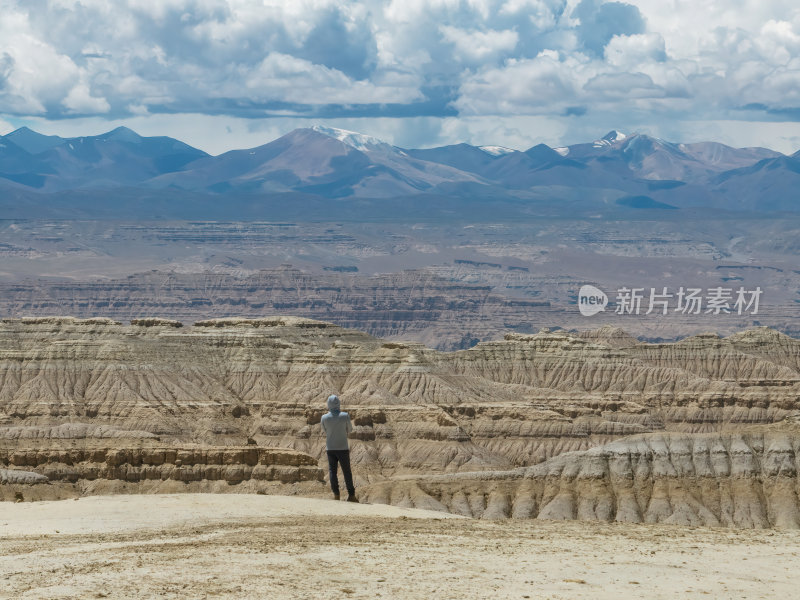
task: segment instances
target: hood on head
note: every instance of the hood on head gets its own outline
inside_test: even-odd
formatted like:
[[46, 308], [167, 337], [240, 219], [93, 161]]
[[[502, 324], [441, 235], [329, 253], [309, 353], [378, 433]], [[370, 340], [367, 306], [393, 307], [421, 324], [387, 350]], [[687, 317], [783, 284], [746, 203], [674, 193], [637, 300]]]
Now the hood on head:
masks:
[[339, 397], [334, 394], [329, 396], [327, 400], [327, 404], [328, 410], [335, 414], [336, 413], [340, 412], [340, 401]]

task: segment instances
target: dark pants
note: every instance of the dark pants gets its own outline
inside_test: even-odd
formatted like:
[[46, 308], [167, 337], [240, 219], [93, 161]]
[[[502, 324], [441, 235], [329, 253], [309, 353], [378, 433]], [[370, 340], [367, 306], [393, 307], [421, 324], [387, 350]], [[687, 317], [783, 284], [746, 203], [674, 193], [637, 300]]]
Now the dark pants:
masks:
[[346, 487], [349, 495], [355, 496], [355, 489], [353, 483], [350, 462], [350, 455], [349, 450], [327, 450], [327, 454], [329, 466], [329, 475], [331, 488], [334, 494], [339, 494], [339, 485], [337, 469], [337, 465], [341, 465], [342, 472], [344, 477]]

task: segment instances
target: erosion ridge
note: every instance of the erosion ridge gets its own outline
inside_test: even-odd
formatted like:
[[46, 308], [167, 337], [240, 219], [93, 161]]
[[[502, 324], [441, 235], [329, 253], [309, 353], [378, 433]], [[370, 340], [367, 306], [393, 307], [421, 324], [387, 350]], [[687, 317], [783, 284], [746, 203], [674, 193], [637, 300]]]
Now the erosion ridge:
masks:
[[404, 479], [372, 485], [365, 494], [371, 501], [412, 507], [450, 511], [467, 516], [490, 519], [529, 518], [556, 520], [572, 519], [644, 523], [761, 528], [774, 526], [800, 528], [797, 473], [800, 462], [800, 436], [784, 432], [758, 432], [741, 434], [650, 434], [630, 437], [584, 451], [566, 453], [536, 466], [501, 472], [470, 473]]
[[[509, 334], [505, 339], [454, 352], [440, 352], [416, 343], [383, 340], [325, 322], [297, 317], [213, 319], [178, 328], [173, 322], [142, 318], [145, 324], [126, 326], [112, 320], [46, 317], [0, 321], [0, 468], [17, 468], [44, 474], [48, 461], [29, 466], [8, 464], [14, 449], [34, 448], [45, 456], [68, 449], [108, 451], [145, 446], [218, 448], [256, 444], [257, 449], [284, 448], [307, 454], [324, 468], [324, 442], [318, 425], [328, 393], [339, 392], [353, 418], [352, 451], [359, 486], [392, 490], [399, 478], [421, 479], [430, 474], [520, 473], [519, 469], [540, 468], [560, 460], [591, 461], [593, 451], [643, 435], [734, 436], [751, 427], [782, 427], [800, 411], [800, 341], [761, 327], [729, 336], [700, 335], [670, 344], [645, 344], [611, 327], [580, 334], [544, 331], [531, 335]], [[86, 485], [81, 490], [108, 491], [107, 477], [86, 478], [87, 469], [58, 467]], [[714, 512], [719, 523], [747, 526], [778, 523], [774, 520], [727, 519]], [[200, 480], [213, 481], [203, 461], [191, 459]], [[184, 484], [161, 468], [155, 478], [171, 486]], [[438, 495], [414, 493], [436, 499], [443, 508], [459, 511]], [[392, 502], [407, 502], [407, 495], [388, 493], [382, 496]], [[512, 501], [506, 514], [521, 516]], [[564, 513], [579, 517], [585, 513], [577, 509]], [[571, 495], [589, 494], [584, 486]], [[644, 521], [650, 509], [640, 508]]]

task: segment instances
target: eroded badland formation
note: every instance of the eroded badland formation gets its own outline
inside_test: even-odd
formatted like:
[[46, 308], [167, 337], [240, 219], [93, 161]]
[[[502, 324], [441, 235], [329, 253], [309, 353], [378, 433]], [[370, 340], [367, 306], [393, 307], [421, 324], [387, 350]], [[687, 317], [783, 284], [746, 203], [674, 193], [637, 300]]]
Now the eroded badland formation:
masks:
[[327, 394], [339, 392], [356, 425], [351, 445], [360, 496], [366, 501], [440, 510], [481, 518], [566, 519], [756, 527], [800, 527], [797, 473], [800, 449], [800, 341], [767, 328], [750, 329], [722, 338], [714, 334], [697, 335], [674, 343], [646, 344], [613, 327], [578, 333], [544, 331], [532, 335], [508, 334], [505, 339], [450, 353], [433, 350], [421, 344], [386, 341], [323, 322], [294, 317], [205, 320], [188, 327], [165, 319], [141, 319], [128, 326], [109, 319], [40, 318], [4, 319], [0, 325], [0, 493], [5, 500], [69, 498], [87, 494], [194, 491], [284, 493], [326, 497], [322, 432], [318, 424]]

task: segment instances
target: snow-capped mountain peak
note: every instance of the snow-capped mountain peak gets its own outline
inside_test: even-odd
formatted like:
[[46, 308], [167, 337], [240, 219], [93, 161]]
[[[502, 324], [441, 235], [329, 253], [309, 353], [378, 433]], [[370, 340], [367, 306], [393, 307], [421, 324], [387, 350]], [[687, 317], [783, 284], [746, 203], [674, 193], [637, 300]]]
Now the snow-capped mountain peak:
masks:
[[613, 142], [622, 141], [628, 137], [627, 135], [617, 130], [612, 130], [601, 139]]
[[377, 138], [367, 135], [351, 131], [319, 125], [315, 125], [310, 128], [316, 132], [334, 138], [355, 149], [364, 152], [376, 149], [394, 149], [391, 145]]
[[500, 146], [488, 145], [486, 146], [480, 146], [479, 149], [488, 154], [492, 156], [500, 156], [512, 153], [516, 151], [506, 147]]
[[610, 146], [618, 142], [625, 140], [628, 136], [627, 135], [617, 130], [613, 130], [604, 135], [601, 139], [593, 141], [593, 147], [598, 148], [608, 146]]

